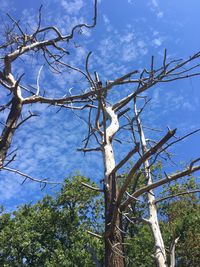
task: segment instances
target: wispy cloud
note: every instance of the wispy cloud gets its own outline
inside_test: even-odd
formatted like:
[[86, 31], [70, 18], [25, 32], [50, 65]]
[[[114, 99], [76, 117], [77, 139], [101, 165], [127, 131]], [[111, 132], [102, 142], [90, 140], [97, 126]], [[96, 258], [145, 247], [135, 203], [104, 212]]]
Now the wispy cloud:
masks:
[[[95, 153], [83, 155], [75, 149], [82, 146], [81, 140], [85, 137], [87, 126], [73, 112], [62, 110], [56, 114], [57, 108], [37, 104], [26, 108], [25, 113], [30, 109], [41, 116], [28, 121], [17, 131], [12, 149], [18, 148], [16, 161], [11, 166], [39, 179], [46, 178], [56, 181], [63, 181], [64, 177], [78, 170], [94, 179], [102, 178], [102, 165], [101, 158]], [[124, 24], [118, 24], [119, 19], [114, 20], [111, 14], [105, 9], [101, 20], [91, 35], [91, 31], [84, 31], [84, 36], [76, 35], [79, 48], [75, 49], [74, 43], [66, 45], [71, 54], [66, 59], [67, 63], [84, 69], [86, 54], [91, 50], [93, 54], [90, 60], [89, 69], [92, 75], [96, 69], [104, 81], [118, 77], [133, 69], [141, 69], [149, 66], [151, 56], [155, 53], [155, 62], [162, 60], [159, 53], [162, 49], [167, 39], [165, 32], [156, 24], [151, 24], [151, 18], [156, 16], [161, 19], [164, 14], [160, 7], [159, 1], [153, 0], [148, 2], [151, 8], [149, 13], [149, 6], [145, 3], [149, 17], [140, 17], [133, 19], [131, 14]], [[156, 125], [164, 124], [170, 119], [169, 111], [174, 112], [194, 112], [199, 106], [197, 99], [192, 98], [179, 88], [178, 92], [164, 90], [161, 85], [151, 91], [150, 95], [153, 99], [152, 108], [144, 119]], [[72, 26], [83, 21], [91, 21], [91, 10], [86, 8], [86, 4], [83, 0], [67, 1], [54, 0], [45, 7], [43, 21], [44, 25], [54, 25], [61, 29], [63, 34], [68, 34]], [[81, 89], [85, 90], [87, 85], [80, 76], [71, 71], [66, 71], [61, 75], [52, 74], [45, 65], [40, 80], [42, 90], [48, 96], [55, 96], [59, 97], [70, 93], [69, 88], [73, 94]], [[2, 171], [0, 175], [0, 184], [1, 202], [14, 200], [18, 197], [33, 200], [41, 195], [38, 184], [27, 182], [21, 187], [22, 178], [14, 174]], [[39, 67], [44, 63], [41, 59], [38, 63], [36, 57], [23, 56], [20, 61], [14, 63], [13, 71], [19, 75], [25, 72], [22, 83], [35, 85]], [[22, 13], [22, 20], [36, 26], [37, 16], [33, 15], [35, 10], [25, 9]], [[116, 90], [111, 100], [126, 95], [129, 89], [127, 85], [123, 90]], [[5, 116], [0, 113], [0, 119], [4, 122]], [[127, 3], [134, 4], [135, 1], [128, 0]], [[117, 161], [121, 156], [120, 152]]]
[[162, 38], [160, 37], [158, 38], [156, 38], [152, 40], [152, 44], [157, 47], [161, 46], [163, 42]]
[[127, 3], [130, 4], [134, 4], [135, 2], [135, 0], [127, 0]]
[[153, 12], [155, 12], [155, 13], [157, 17], [158, 18], [162, 18], [164, 15], [164, 13], [160, 8], [159, 0], [150, 0], [149, 3], [150, 6]]
[[103, 20], [106, 27], [106, 31], [109, 32], [110, 32], [114, 29], [113, 28], [111, 25], [109, 18], [104, 14], [103, 16]]
[[79, 12], [81, 8], [82, 8], [84, 4], [83, 0], [79, 0], [69, 1], [63, 0], [59, 2], [61, 3], [61, 5], [67, 13], [71, 15], [76, 13]]
[[1, 8], [0, 12], [2, 12], [2, 13], [8, 10], [9, 8], [10, 11], [15, 9], [14, 6], [15, 6], [12, 0], [8, 2], [9, 1], [4, 0], [0, 0], [0, 4]]
[[158, 8], [159, 6], [158, 1], [156, 0], [151, 0], [151, 3], [153, 7]]

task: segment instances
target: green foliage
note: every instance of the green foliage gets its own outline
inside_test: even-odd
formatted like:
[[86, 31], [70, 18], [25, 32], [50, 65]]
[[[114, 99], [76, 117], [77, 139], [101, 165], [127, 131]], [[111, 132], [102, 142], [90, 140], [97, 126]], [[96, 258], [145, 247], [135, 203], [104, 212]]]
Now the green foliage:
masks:
[[48, 267], [53, 266], [74, 267], [82, 266], [89, 267], [94, 265], [90, 255], [85, 248], [85, 244], [92, 246], [101, 260], [102, 255], [102, 245], [100, 241], [90, 237], [85, 230], [94, 230], [93, 223], [98, 227], [101, 208], [100, 207], [100, 200], [98, 194], [82, 186], [80, 182], [90, 183], [89, 179], [79, 176], [66, 180], [64, 187], [61, 189], [61, 193], [54, 199], [48, 196], [34, 205], [24, 205], [12, 214], [2, 214], [0, 222], [0, 265], [5, 267], [10, 266], [16, 267], [21, 266], [43, 266]]
[[[167, 250], [168, 255], [174, 238], [180, 237], [176, 248], [176, 267], [189, 267], [200, 266], [200, 233], [199, 229], [200, 221], [200, 204], [197, 194], [184, 194], [176, 197], [168, 198], [158, 204], [158, 208], [161, 230]], [[133, 223], [128, 222], [124, 222], [127, 234], [125, 241], [126, 244], [127, 266], [154, 267], [156, 264], [152, 256], [154, 253], [154, 248], [153, 237], [149, 226], [143, 223], [138, 220], [134, 220], [133, 218], [149, 217], [146, 211], [145, 197], [144, 202], [140, 203], [140, 201], [132, 204], [132, 219]], [[183, 192], [199, 188], [194, 178], [192, 177], [181, 184], [177, 182], [175, 182], [170, 185], [165, 186], [162, 192], [159, 192], [159, 197], [174, 196]], [[142, 178], [138, 185], [139, 186], [143, 182]]]
[[127, 260], [126, 258], [127, 267], [137, 266], [144, 267], [154, 267], [155, 263], [151, 255], [153, 255], [154, 250], [154, 246], [151, 233], [149, 227], [146, 225], [141, 225], [130, 226], [129, 232], [130, 230], [130, 232], [129, 236], [125, 239], [125, 243], [129, 244], [124, 247], [126, 248]]
[[[160, 206], [161, 215], [164, 221], [160, 223], [165, 240], [165, 242], [169, 248], [171, 243], [175, 238], [180, 237], [180, 238], [176, 247], [176, 267], [189, 267], [200, 266], [200, 233], [199, 229], [200, 221], [200, 205], [198, 196], [194, 194], [187, 194], [185, 195], [178, 195], [177, 197], [165, 200]], [[174, 195], [178, 194], [182, 192], [189, 191], [193, 189], [199, 187], [192, 176], [188, 181], [182, 184], [175, 182], [170, 186], [164, 190], [164, 195]]]
[[[99, 260], [103, 263], [103, 241], [89, 236], [86, 229], [101, 234], [103, 231], [102, 207], [103, 207], [102, 199], [97, 192], [84, 187], [81, 183], [83, 182], [95, 187], [97, 186], [87, 178], [77, 175], [66, 180], [64, 185], [56, 197], [47, 196], [34, 205], [25, 205], [19, 208], [11, 214], [5, 212], [1, 206], [0, 229], [0, 266], [7, 267], [13, 266], [54, 267], [60, 266], [67, 267], [91, 267], [95, 266], [91, 256], [85, 247], [88, 245], [93, 248]], [[180, 236], [176, 249], [177, 267], [189, 267], [200, 266], [200, 234], [199, 230], [200, 220], [200, 204], [196, 194], [189, 194], [166, 199], [158, 204], [159, 217], [161, 226], [161, 229], [168, 251], [172, 242], [176, 237]], [[142, 217], [148, 217], [146, 210], [145, 197], [142, 202], [138, 201], [132, 204], [132, 220], [134, 224], [124, 219], [123, 223], [124, 229], [127, 233], [124, 238], [127, 267], [137, 266], [144, 267], [155, 267], [155, 262], [152, 256], [154, 253], [154, 244], [152, 234], [149, 226], [138, 219]], [[179, 185], [176, 181], [159, 193], [160, 197], [164, 197], [174, 195], [178, 193], [197, 188], [194, 178], [190, 178], [187, 182]], [[144, 182], [142, 177], [137, 186], [140, 187]]]

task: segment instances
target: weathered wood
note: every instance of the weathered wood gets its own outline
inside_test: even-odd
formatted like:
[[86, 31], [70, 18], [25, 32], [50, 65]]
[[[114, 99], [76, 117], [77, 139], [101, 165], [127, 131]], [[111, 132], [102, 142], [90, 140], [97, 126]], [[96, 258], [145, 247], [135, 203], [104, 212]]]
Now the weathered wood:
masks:
[[116, 166], [115, 162], [114, 153], [112, 145], [112, 140], [115, 134], [119, 128], [118, 117], [112, 109], [113, 108], [104, 106], [105, 110], [111, 121], [110, 125], [106, 128], [106, 132], [104, 134], [103, 147], [102, 151], [103, 151], [104, 162], [105, 172], [104, 188], [105, 202], [105, 267], [124, 267], [125, 265], [124, 259], [123, 238], [123, 234], [120, 229], [122, 228], [121, 221], [121, 216], [118, 212], [117, 219], [115, 225], [113, 229], [111, 229], [111, 222], [116, 203], [116, 199], [118, 195], [118, 190], [116, 180], [116, 176], [113, 172]]

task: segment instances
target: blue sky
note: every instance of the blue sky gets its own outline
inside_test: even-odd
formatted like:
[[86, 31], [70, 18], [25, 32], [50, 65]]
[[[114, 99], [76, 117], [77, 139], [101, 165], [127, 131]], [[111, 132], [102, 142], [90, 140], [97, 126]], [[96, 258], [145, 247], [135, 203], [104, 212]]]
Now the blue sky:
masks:
[[[79, 48], [75, 49], [73, 44], [69, 46], [70, 54], [67, 61], [77, 67], [83, 68], [86, 55], [89, 51], [93, 51], [89, 67], [92, 72], [96, 70], [104, 81], [118, 77], [134, 69], [141, 69], [150, 65], [151, 56], [154, 55], [158, 65], [162, 61], [163, 51], [167, 48], [169, 58], [185, 58], [200, 50], [200, 37], [198, 33], [200, 2], [196, 0], [171, 0], [167, 1], [151, 0], [100, 0], [98, 6], [98, 20], [96, 28], [91, 30], [84, 30], [82, 35], [76, 34], [74, 41]], [[56, 113], [58, 109], [40, 105], [36, 105], [28, 108], [40, 115], [26, 123], [16, 133], [12, 149], [18, 148], [17, 157], [12, 166], [38, 179], [47, 178], [53, 181], [62, 181], [66, 177], [78, 171], [85, 175], [89, 176], [96, 181], [102, 179], [102, 161], [100, 155], [93, 153], [84, 156], [75, 150], [81, 146], [81, 141], [86, 135], [87, 127], [81, 119], [77, 116], [78, 112], [73, 113], [64, 111]], [[153, 99], [143, 119], [147, 125], [165, 130], [167, 126], [179, 128], [178, 135], [183, 135], [190, 131], [200, 127], [199, 115], [200, 111], [200, 93], [199, 89], [200, 77], [158, 86], [149, 91], [149, 96]], [[64, 35], [69, 33], [72, 26], [80, 22], [91, 22], [92, 15], [92, 1], [76, 0], [72, 1], [60, 0], [38, 1], [21, 1], [0, 0], [1, 14], [3, 21], [7, 20], [5, 14], [9, 13], [17, 19], [21, 19], [22, 23], [28, 23], [34, 27], [36, 22], [38, 8], [43, 4], [43, 25], [54, 25], [61, 29]], [[21, 186], [22, 178], [14, 174], [3, 171], [0, 174], [0, 203], [11, 209], [23, 203], [35, 201], [47, 192], [54, 193], [57, 189], [48, 187], [41, 192], [38, 184], [29, 181]], [[52, 75], [45, 66], [41, 76], [40, 83], [49, 96], [61, 96], [67, 93], [69, 89], [74, 93], [85, 86], [84, 82], [77, 74], [65, 72], [62, 76]], [[198, 134], [173, 148], [175, 162], [189, 161], [193, 158], [199, 156], [200, 135]], [[42, 62], [24, 55], [23, 60], [16, 62], [14, 66], [15, 73], [19, 74], [25, 72], [24, 84], [36, 84], [37, 75]], [[124, 146], [115, 157], [119, 160], [128, 147]], [[1, 121], [5, 120], [4, 115], [0, 114]], [[3, 24], [1, 24], [0, 29], [2, 33]], [[116, 96], [121, 94], [118, 90]], [[6, 93], [2, 92], [3, 98]]]

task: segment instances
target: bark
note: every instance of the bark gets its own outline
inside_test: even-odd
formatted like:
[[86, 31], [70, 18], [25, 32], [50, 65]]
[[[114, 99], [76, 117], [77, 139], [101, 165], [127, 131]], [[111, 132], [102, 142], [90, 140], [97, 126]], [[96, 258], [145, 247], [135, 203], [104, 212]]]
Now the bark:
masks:
[[123, 238], [122, 228], [121, 221], [121, 216], [118, 212], [117, 219], [115, 225], [111, 229], [111, 222], [116, 204], [116, 199], [118, 195], [118, 192], [115, 173], [112, 173], [116, 165], [115, 163], [114, 154], [112, 146], [112, 139], [115, 133], [118, 131], [119, 127], [117, 115], [114, 112], [110, 107], [104, 108], [110, 118], [111, 122], [109, 126], [105, 131], [104, 136], [103, 155], [104, 159], [105, 175], [104, 187], [105, 203], [105, 267], [124, 267], [125, 265], [124, 259]]
[[[123, 242], [123, 235], [121, 231], [119, 230], [121, 226], [121, 216], [120, 217], [119, 214], [116, 222], [116, 226], [114, 230], [112, 230], [111, 234], [105, 237], [105, 266], [108, 267], [124, 267], [125, 265], [124, 253]], [[106, 233], [110, 231], [109, 224], [110, 221], [108, 216], [105, 221], [106, 225], [105, 227]]]
[[6, 158], [8, 150], [12, 142], [13, 136], [17, 127], [17, 123], [20, 117], [22, 109], [22, 103], [20, 99], [16, 96], [14, 96], [12, 100], [11, 110], [10, 111], [4, 128], [1, 135], [0, 140], [0, 167], [2, 167]]
[[[155, 247], [155, 257], [156, 263], [158, 267], [167, 267], [167, 257], [166, 255], [164, 243], [159, 225], [159, 223], [157, 213], [156, 205], [154, 204], [155, 200], [154, 194], [151, 189], [148, 194], [149, 212], [149, 217], [150, 215], [149, 222], [150, 220], [150, 225], [153, 235]], [[151, 183], [151, 179], [150, 181], [147, 183]]]
[[[121, 220], [121, 216], [118, 212], [115, 225], [111, 229], [111, 222], [116, 203], [117, 194], [118, 190], [117, 189], [116, 178], [115, 174], [113, 174], [109, 176], [109, 182], [105, 188], [104, 192], [105, 196], [105, 266], [108, 267], [114, 266], [117, 267], [121, 267], [125, 266], [124, 257], [123, 239], [122, 226]], [[113, 155], [111, 153], [110, 157], [112, 155], [112, 159], [113, 159]], [[108, 160], [109, 164], [112, 160]]]
[[[155, 251], [154, 256], [156, 263], [157, 267], [168, 267], [167, 262], [167, 257], [165, 249], [164, 241], [163, 240], [161, 231], [159, 225], [157, 210], [155, 202], [156, 202], [153, 190], [149, 190], [147, 194], [148, 201], [149, 219], [149, 224], [153, 235], [155, 247]], [[140, 136], [140, 140], [142, 148], [142, 152], [144, 155], [147, 151], [147, 146], [146, 141], [141, 122], [138, 115], [137, 109], [135, 103], [135, 113], [138, 127], [138, 131]], [[147, 183], [147, 185], [151, 185], [153, 182], [151, 174], [149, 161], [147, 158], [144, 163], [144, 173]]]
[[175, 252], [176, 244], [177, 244], [180, 237], [178, 237], [173, 241], [170, 251], [170, 267], [175, 267], [176, 260], [175, 259]]

